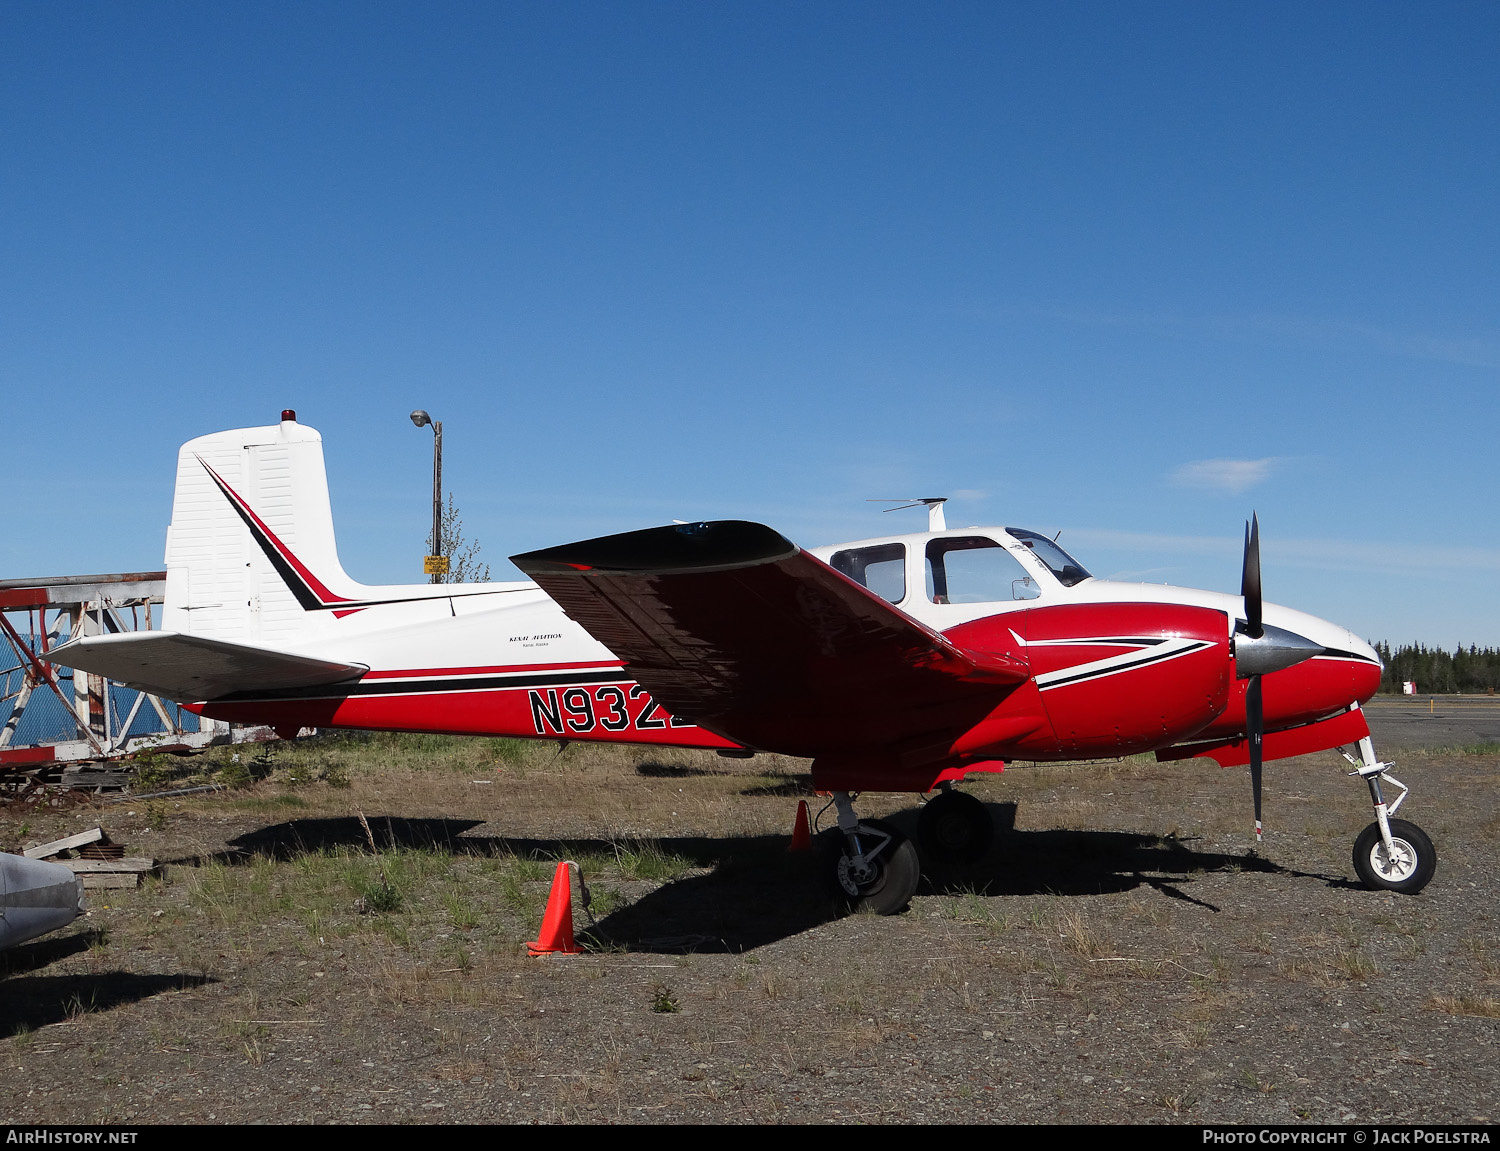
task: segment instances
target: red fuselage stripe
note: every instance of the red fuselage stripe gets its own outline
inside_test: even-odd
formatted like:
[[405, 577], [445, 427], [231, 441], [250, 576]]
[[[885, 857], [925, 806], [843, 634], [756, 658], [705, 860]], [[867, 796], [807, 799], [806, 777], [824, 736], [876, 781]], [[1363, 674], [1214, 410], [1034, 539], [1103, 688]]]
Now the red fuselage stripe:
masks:
[[335, 595], [320, 582], [263, 522], [245, 500], [240, 497], [214, 469], [199, 457], [200, 462], [224, 493], [267, 539], [282, 557], [306, 583], [308, 587], [325, 606], [352, 602], [348, 598]]
[[516, 665], [440, 668], [397, 669], [369, 671], [361, 678], [372, 679], [434, 677], [483, 674], [496, 674], [575, 670], [588, 670], [600, 668], [624, 668], [620, 660], [562, 663], [541, 663]]

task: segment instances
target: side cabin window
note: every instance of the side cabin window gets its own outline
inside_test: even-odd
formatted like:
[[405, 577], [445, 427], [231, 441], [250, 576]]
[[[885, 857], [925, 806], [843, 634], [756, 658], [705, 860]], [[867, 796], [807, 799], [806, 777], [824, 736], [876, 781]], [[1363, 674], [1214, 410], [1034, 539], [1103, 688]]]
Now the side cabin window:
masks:
[[835, 552], [829, 563], [833, 568], [893, 604], [899, 604], [906, 596], [905, 544], [893, 543]]
[[959, 537], [930, 540], [926, 550], [926, 589], [929, 600], [937, 604], [965, 604], [1037, 599], [1041, 593], [1036, 581], [1015, 557], [993, 540], [983, 537]]

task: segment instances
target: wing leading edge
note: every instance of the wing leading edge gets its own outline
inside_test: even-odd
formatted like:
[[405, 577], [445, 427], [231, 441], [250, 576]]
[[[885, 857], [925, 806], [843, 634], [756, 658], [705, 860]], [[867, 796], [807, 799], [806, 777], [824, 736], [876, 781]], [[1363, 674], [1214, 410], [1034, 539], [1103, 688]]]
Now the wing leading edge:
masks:
[[630, 672], [674, 715], [749, 746], [807, 757], [850, 747], [889, 746], [944, 730], [966, 729], [983, 718], [1008, 691], [1029, 678], [1025, 661], [1010, 653], [965, 651], [763, 525], [742, 521], [719, 521], [657, 528], [588, 540], [511, 557], [577, 622], [630, 665]]

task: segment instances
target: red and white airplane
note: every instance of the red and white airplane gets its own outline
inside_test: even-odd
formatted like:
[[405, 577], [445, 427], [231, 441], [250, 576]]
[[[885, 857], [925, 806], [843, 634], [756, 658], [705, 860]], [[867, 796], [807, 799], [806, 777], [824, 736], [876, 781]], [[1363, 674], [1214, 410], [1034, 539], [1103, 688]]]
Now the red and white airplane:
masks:
[[[82, 637], [51, 652], [49, 659], [176, 699], [207, 717], [295, 730], [308, 726], [710, 747], [732, 757], [764, 751], [811, 758], [814, 788], [832, 793], [844, 842], [836, 877], [850, 899], [887, 914], [906, 906], [920, 879], [917, 848], [889, 824], [857, 818], [851, 796], [864, 791], [939, 792], [920, 813], [918, 843], [934, 859], [977, 859], [991, 841], [987, 809], [953, 785], [1008, 760], [1063, 761], [1156, 752], [1163, 760], [1202, 755], [1251, 769], [1258, 836], [1262, 761], [1340, 747], [1369, 787], [1377, 818], [1356, 840], [1354, 865], [1366, 886], [1415, 893], [1432, 878], [1436, 853], [1420, 828], [1392, 817], [1407, 791], [1377, 758], [1360, 705], [1377, 691], [1382, 666], [1372, 647], [1339, 625], [1261, 600], [1258, 527], [1247, 528], [1241, 595], [1096, 579], [1048, 537], [1018, 527], [946, 529], [940, 500], [928, 500], [929, 530], [804, 551], [765, 525], [740, 521], [677, 524], [574, 543], [512, 557], [533, 582], [364, 586], [346, 576], [337, 556], [320, 436], [286, 411], [280, 424], [200, 436], [181, 448], [166, 552], [167, 586], [162, 631]], [[1388, 807], [1382, 777], [1402, 790]]]

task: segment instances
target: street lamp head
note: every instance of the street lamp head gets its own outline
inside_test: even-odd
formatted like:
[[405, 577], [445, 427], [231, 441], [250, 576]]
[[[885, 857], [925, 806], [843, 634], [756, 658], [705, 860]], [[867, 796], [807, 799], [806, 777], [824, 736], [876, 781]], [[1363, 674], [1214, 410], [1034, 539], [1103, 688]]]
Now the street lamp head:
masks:
[[429, 415], [425, 410], [418, 409], [410, 412], [410, 418], [414, 425], [419, 428], [430, 425], [432, 422]]

